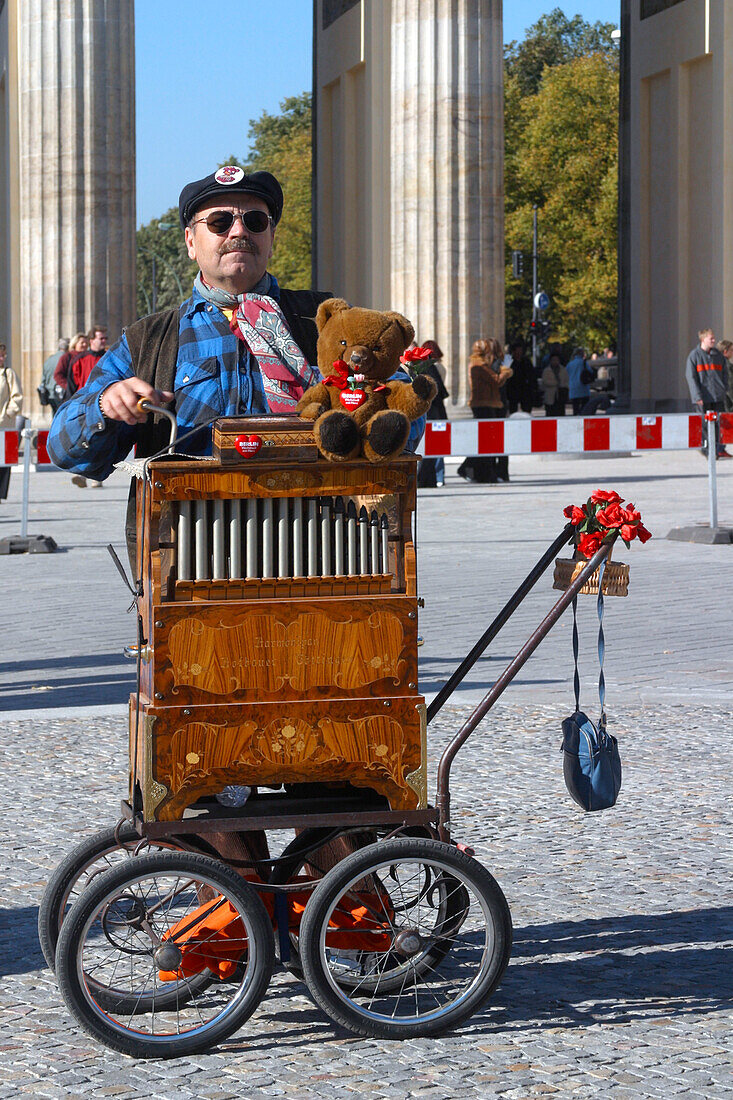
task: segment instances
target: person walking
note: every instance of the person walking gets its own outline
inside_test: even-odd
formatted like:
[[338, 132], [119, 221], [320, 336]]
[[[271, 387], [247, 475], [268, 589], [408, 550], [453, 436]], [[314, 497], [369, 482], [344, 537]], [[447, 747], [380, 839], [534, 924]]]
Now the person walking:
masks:
[[727, 386], [724, 401], [724, 412], [733, 412], [733, 342], [728, 340], [720, 340], [716, 346], [727, 362]]
[[534, 404], [535, 376], [533, 363], [526, 353], [526, 346], [522, 340], [517, 340], [510, 346], [512, 375], [506, 387], [506, 402], [510, 416], [519, 409], [530, 415]]
[[[18, 418], [21, 414], [23, 395], [19, 380], [14, 370], [7, 365], [7, 348], [3, 342], [0, 346], [0, 430], [16, 430]], [[0, 466], [0, 500], [6, 500], [8, 492], [11, 472], [11, 466]]]
[[[440, 369], [443, 354], [438, 344], [433, 340], [426, 340], [422, 346], [430, 350], [432, 356], [420, 365], [419, 373], [426, 374], [436, 382], [437, 388], [437, 393], [427, 413], [427, 420], [447, 420], [445, 401], [449, 395], [444, 383], [443, 375]], [[417, 484], [419, 488], [443, 487], [445, 478], [445, 464], [443, 456], [433, 458], [423, 458], [420, 462], [417, 478]]]
[[[728, 383], [728, 362], [715, 345], [715, 337], [712, 329], [704, 328], [698, 332], [699, 343], [689, 354], [686, 362], [685, 373], [692, 404], [699, 409], [702, 419], [702, 444], [701, 451], [706, 457], [708, 452], [706, 411], [724, 412]], [[732, 458], [720, 441], [720, 423], [716, 420], [715, 427], [716, 449], [716, 458]]]
[[[513, 374], [513, 368], [503, 365], [503, 351], [498, 339], [477, 340], [473, 345], [469, 365], [470, 389], [470, 405], [474, 419], [493, 419], [506, 417], [502, 390]], [[458, 474], [467, 480], [482, 483], [495, 483], [499, 480], [509, 482], [508, 457], [504, 456], [478, 456], [466, 457], [458, 470]]]
[[569, 397], [572, 405], [573, 415], [580, 415], [591, 394], [589, 383], [594, 379], [594, 371], [589, 367], [582, 347], [576, 347], [573, 351], [567, 366]]
[[61, 399], [57, 393], [54, 378], [54, 373], [59, 362], [69, 349], [70, 342], [68, 338], [59, 338], [57, 351], [47, 358], [43, 363], [40, 383], [37, 389], [40, 402], [43, 407], [49, 406], [53, 414], [59, 406]]
[[71, 374], [71, 368], [76, 358], [85, 353], [89, 347], [89, 342], [86, 333], [78, 332], [71, 339], [68, 349], [60, 358], [54, 370], [53, 376], [56, 395], [61, 403], [74, 392], [69, 390]]
[[567, 369], [563, 366], [561, 358], [557, 351], [553, 351], [542, 373], [543, 400], [546, 416], [565, 416], [569, 390], [569, 382]]

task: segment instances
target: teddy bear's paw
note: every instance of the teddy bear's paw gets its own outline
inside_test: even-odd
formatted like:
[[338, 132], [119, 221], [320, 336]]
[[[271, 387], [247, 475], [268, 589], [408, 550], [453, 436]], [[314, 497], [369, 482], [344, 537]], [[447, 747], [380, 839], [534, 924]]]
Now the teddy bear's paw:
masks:
[[412, 385], [414, 391], [418, 397], [424, 401], [431, 403], [437, 392], [437, 386], [433, 379], [428, 376], [429, 375], [419, 375], [413, 380]]
[[349, 459], [357, 456], [361, 447], [359, 430], [354, 420], [346, 413], [335, 411], [329, 411], [321, 416], [314, 426], [314, 432], [319, 449], [326, 457], [338, 459]]
[[375, 463], [382, 462], [401, 453], [409, 435], [410, 423], [406, 416], [398, 411], [391, 410], [377, 413], [368, 424], [364, 437], [363, 450], [368, 460]]

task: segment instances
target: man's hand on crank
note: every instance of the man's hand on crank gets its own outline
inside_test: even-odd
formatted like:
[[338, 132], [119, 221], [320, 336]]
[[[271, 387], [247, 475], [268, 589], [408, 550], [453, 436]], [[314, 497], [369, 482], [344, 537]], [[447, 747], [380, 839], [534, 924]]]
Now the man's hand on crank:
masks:
[[100, 398], [100, 408], [105, 418], [116, 421], [121, 421], [129, 425], [145, 422], [148, 416], [147, 410], [139, 409], [138, 402], [143, 399], [155, 405], [163, 405], [173, 400], [174, 394], [168, 391], [159, 391], [140, 378], [132, 377], [112, 384], [104, 390]]

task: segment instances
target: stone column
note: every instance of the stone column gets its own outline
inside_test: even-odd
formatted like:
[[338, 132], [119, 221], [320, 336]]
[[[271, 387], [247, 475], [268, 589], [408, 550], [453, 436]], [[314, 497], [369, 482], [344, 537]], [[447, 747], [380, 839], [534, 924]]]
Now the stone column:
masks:
[[503, 76], [501, 0], [392, 0], [391, 45], [392, 90], [391, 101], [391, 305], [413, 320], [419, 340], [435, 338], [443, 349], [452, 401], [462, 405], [468, 398], [467, 362], [473, 340], [492, 336], [504, 341], [503, 168]]
[[19, 75], [19, 220], [20, 282], [12, 292], [20, 295], [21, 370], [25, 394], [34, 397], [43, 359], [56, 349], [58, 338], [99, 322], [108, 325], [111, 341], [136, 317], [135, 240], [134, 0], [23, 0], [18, 9]]

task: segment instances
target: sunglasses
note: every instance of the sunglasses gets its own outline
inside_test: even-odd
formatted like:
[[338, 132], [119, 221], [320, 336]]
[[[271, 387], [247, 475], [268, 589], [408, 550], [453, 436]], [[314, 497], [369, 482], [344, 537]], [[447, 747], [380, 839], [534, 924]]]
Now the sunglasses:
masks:
[[256, 209], [243, 212], [233, 212], [225, 210], [213, 210], [204, 217], [190, 223], [192, 226], [204, 221], [209, 230], [217, 235], [224, 235], [228, 233], [236, 219], [240, 219], [245, 229], [256, 234], [264, 232], [272, 222], [272, 216], [261, 210]]

